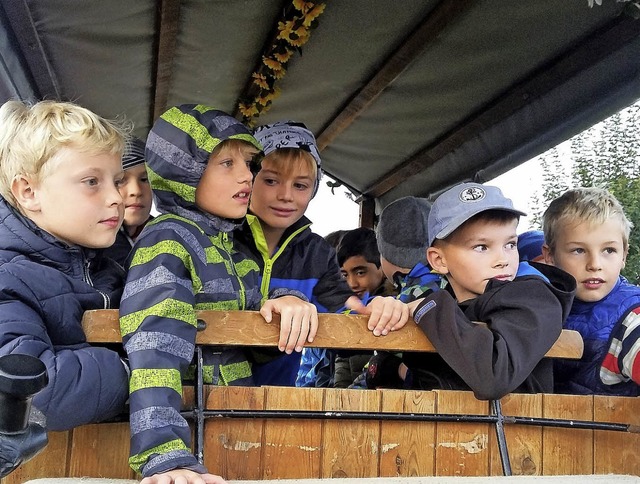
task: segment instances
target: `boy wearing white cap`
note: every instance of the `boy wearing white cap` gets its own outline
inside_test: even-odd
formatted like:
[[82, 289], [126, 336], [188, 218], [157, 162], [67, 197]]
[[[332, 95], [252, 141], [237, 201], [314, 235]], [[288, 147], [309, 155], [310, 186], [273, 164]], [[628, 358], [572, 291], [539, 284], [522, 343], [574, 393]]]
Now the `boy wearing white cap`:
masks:
[[563, 323], [569, 312], [575, 291], [575, 281], [565, 272], [543, 264], [519, 262], [516, 229], [521, 211], [515, 209], [510, 199], [505, 198], [498, 188], [474, 183], [462, 183], [440, 195], [433, 204], [428, 220], [429, 245], [427, 259], [432, 268], [446, 277], [449, 286], [444, 290], [429, 293], [423, 298], [409, 304], [414, 319], [438, 350], [438, 354], [418, 355], [408, 367], [413, 370], [413, 387], [471, 389], [479, 399], [498, 399], [510, 392], [553, 392], [553, 378], [551, 361], [542, 359], [559, 336]]

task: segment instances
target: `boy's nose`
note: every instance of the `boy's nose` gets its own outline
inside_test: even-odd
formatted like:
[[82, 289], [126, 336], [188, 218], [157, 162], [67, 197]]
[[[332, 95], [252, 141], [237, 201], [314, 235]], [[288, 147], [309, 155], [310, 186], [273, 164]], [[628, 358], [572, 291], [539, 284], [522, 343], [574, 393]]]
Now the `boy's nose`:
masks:
[[292, 188], [289, 184], [285, 183], [282, 183], [280, 187], [278, 194], [281, 200], [285, 200], [289, 201], [293, 199], [292, 193]]
[[597, 271], [601, 269], [601, 262], [600, 258], [598, 254], [593, 254], [588, 257], [587, 264], [587, 269], [591, 271]]
[[246, 163], [238, 163], [239, 168], [238, 171], [238, 182], [240, 183], [244, 183], [251, 182], [253, 179], [253, 175], [249, 167]]

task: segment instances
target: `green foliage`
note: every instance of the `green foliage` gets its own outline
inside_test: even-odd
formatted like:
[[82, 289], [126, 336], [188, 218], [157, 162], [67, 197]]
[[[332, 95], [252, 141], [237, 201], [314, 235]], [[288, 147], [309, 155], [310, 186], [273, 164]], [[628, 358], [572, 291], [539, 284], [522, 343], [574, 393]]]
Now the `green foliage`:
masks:
[[618, 199], [624, 208], [626, 215], [636, 228], [632, 230], [629, 245], [629, 253], [623, 275], [635, 284], [640, 284], [640, 101], [595, 126], [577, 135], [569, 141], [569, 153], [562, 156], [557, 148], [553, 148], [539, 157], [543, 173], [543, 183], [541, 188], [532, 198], [532, 228], [541, 228], [544, 211], [550, 202], [569, 188], [596, 186], [606, 188]]

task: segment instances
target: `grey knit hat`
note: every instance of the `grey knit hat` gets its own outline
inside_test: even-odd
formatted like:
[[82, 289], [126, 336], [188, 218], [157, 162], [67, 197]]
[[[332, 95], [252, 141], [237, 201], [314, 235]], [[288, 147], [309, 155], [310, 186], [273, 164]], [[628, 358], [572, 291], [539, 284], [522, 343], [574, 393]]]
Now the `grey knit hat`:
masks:
[[124, 171], [140, 164], [145, 163], [145, 142], [136, 137], [132, 137], [127, 143], [122, 159], [122, 167]]
[[403, 268], [413, 268], [418, 262], [427, 265], [426, 252], [428, 245], [427, 223], [431, 205], [426, 199], [408, 196], [396, 200], [384, 208], [380, 215], [377, 230], [377, 238], [378, 248], [381, 256], [396, 266]]

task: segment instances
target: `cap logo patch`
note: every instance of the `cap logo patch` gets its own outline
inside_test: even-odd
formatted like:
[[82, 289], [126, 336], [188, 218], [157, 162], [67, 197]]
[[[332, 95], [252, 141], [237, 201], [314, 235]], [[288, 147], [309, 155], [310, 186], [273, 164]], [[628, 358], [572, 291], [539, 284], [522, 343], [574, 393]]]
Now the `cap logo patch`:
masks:
[[485, 198], [486, 194], [485, 189], [478, 187], [469, 187], [461, 191], [459, 195], [459, 199], [463, 202], [476, 202], [481, 200]]

